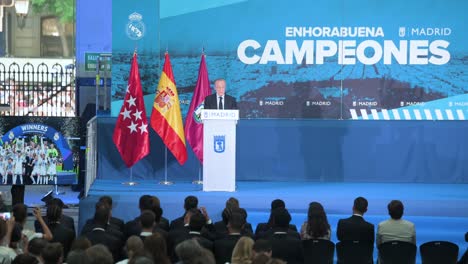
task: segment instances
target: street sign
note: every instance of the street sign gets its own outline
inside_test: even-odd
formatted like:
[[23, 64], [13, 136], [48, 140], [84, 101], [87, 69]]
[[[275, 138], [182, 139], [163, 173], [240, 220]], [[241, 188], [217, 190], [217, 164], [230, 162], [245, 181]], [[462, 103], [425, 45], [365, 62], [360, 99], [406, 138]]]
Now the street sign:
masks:
[[100, 71], [106, 71], [110, 72], [111, 70], [111, 54], [109, 53], [85, 53], [85, 71], [92, 72], [96, 72], [98, 63], [99, 62], [100, 67]]

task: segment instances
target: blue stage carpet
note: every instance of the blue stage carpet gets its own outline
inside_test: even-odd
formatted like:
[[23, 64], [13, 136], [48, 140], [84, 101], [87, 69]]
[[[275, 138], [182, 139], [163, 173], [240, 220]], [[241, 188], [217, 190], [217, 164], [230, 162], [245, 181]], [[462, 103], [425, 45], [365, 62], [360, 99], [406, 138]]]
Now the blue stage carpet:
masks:
[[273, 199], [279, 198], [284, 200], [292, 216], [292, 222], [299, 227], [306, 220], [308, 203], [316, 200], [324, 205], [332, 228], [332, 240], [336, 242], [336, 227], [338, 219], [347, 217], [351, 214], [352, 204], [355, 197], [362, 196], [369, 200], [369, 208], [365, 218], [376, 225], [389, 217], [387, 213], [387, 205], [390, 200], [395, 199], [402, 200], [405, 205], [405, 211], [404, 218], [415, 223], [416, 227], [418, 245], [431, 240], [445, 240], [457, 243], [460, 247], [460, 252], [464, 252], [467, 246], [463, 236], [468, 230], [468, 184], [404, 184], [348, 183], [277, 182], [237, 182], [237, 192], [203, 192], [201, 186], [188, 183], [178, 183], [168, 186], [159, 184], [153, 181], [141, 181], [138, 185], [132, 186], [124, 185], [120, 182], [111, 180], [97, 180], [92, 186], [88, 197], [80, 201], [80, 212], [79, 223], [80, 229], [85, 220], [93, 216], [94, 204], [101, 195], [109, 195], [113, 197], [114, 203], [113, 215], [122, 218], [127, 221], [138, 215], [138, 199], [143, 194], [150, 194], [159, 197], [166, 218], [171, 220], [183, 214], [183, 200], [188, 195], [194, 195], [198, 197], [200, 206], [205, 206], [213, 220], [217, 221], [221, 219], [221, 212], [228, 197], [236, 197], [248, 212], [248, 221], [255, 227], [260, 222], [264, 222], [268, 219], [270, 204]]

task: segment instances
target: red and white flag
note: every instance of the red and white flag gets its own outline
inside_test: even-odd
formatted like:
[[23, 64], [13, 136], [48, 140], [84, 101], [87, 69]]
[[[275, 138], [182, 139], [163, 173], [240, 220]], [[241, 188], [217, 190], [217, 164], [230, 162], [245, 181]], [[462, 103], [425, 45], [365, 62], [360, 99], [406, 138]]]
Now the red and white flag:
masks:
[[185, 123], [185, 132], [186, 138], [194, 153], [197, 157], [202, 165], [203, 163], [203, 126], [201, 120], [201, 110], [205, 107], [203, 105], [205, 97], [211, 94], [211, 90], [208, 75], [205, 59], [205, 55], [202, 55], [199, 70], [197, 83], [194, 91], [189, 109], [187, 115]]
[[124, 101], [119, 115], [117, 121], [113, 136], [113, 140], [121, 156], [127, 167], [131, 167], [141, 159], [148, 155], [150, 147], [148, 129], [148, 123], [144, 103], [141, 83], [136, 53], [134, 53], [131, 66], [127, 89]]

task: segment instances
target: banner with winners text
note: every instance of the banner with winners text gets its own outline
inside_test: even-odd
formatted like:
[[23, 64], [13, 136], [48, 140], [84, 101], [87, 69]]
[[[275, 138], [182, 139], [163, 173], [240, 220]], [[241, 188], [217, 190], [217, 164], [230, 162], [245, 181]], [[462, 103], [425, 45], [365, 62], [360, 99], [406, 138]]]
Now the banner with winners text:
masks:
[[81, 139], [85, 134], [82, 130], [80, 118], [40, 117], [0, 117], [0, 184], [76, 184], [77, 182], [79, 171]]

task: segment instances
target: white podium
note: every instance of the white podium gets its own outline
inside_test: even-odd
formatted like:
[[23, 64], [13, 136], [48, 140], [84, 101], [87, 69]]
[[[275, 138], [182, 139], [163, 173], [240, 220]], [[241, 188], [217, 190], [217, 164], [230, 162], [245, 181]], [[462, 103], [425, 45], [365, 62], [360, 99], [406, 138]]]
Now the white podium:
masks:
[[201, 118], [203, 122], [203, 158], [204, 162], [203, 167], [203, 191], [224, 191], [231, 192], [235, 191], [236, 159], [236, 127], [239, 116], [239, 110], [202, 110], [201, 114]]

